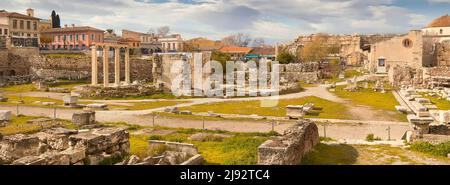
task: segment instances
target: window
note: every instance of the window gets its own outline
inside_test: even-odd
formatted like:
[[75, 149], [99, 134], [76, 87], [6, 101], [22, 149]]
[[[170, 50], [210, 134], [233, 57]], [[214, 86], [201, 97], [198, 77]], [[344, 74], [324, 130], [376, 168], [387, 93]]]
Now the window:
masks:
[[440, 33], [442, 36], [443, 32], [443, 29], [440, 29]]
[[403, 46], [407, 48], [413, 47], [412, 46], [412, 41], [409, 39], [404, 39], [403, 42]]
[[24, 21], [22, 20], [20, 20], [20, 29], [24, 29]]
[[61, 35], [58, 35], [58, 39], [56, 40], [61, 41]]
[[71, 34], [69, 38], [70, 38], [70, 42], [71, 41], [73, 40], [73, 36]]
[[17, 20], [13, 20], [13, 29], [17, 29]]
[[80, 40], [79, 39], [79, 35], [77, 33], [76, 35], [76, 41]]
[[27, 21], [27, 29], [30, 30], [31, 28], [31, 21]]
[[27, 37], [31, 37], [31, 34], [27, 34]]
[[91, 41], [94, 41], [94, 34], [91, 34]]
[[33, 22], [33, 30], [37, 30], [37, 22]]
[[85, 34], [82, 34], [82, 40], [85, 41]]
[[381, 58], [379, 59], [378, 60], [378, 66], [380, 67], [384, 67], [385, 65], [385, 59]]
[[65, 34], [63, 37], [63, 41], [66, 41], [67, 40], [67, 36]]
[[4, 32], [2, 30], [4, 29], [0, 29], [0, 35]]
[[7, 35], [8, 35], [8, 29], [4, 29], [4, 34]]

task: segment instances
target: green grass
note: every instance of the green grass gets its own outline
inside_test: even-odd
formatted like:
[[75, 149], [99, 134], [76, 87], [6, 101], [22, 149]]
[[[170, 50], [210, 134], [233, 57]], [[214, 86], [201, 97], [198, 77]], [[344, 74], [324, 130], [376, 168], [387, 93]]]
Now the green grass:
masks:
[[307, 154], [302, 160], [301, 164], [306, 165], [349, 165], [357, 163], [358, 154], [357, 150], [353, 147], [349, 145], [343, 145], [345, 144], [338, 145], [334, 145], [318, 144], [314, 149], [314, 150]]
[[22, 96], [22, 97], [14, 95], [5, 95], [7, 96], [4, 96], [8, 98], [8, 102], [0, 102], [0, 105], [7, 105], [11, 106], [14, 105], [14, 106], [18, 104], [18, 101], [23, 101], [23, 103], [19, 104], [19, 106], [23, 106], [42, 107], [47, 108], [51, 106], [47, 106], [39, 104], [35, 104], [35, 102], [39, 101], [40, 102], [55, 102], [57, 106], [59, 106], [63, 105], [63, 101], [62, 100], [52, 99], [53, 98], [36, 97]]
[[428, 142], [416, 142], [412, 144], [411, 143], [410, 149], [413, 151], [415, 151], [433, 155], [436, 156], [447, 157], [447, 156], [450, 152], [450, 142], [446, 142], [438, 144], [434, 144], [434, 145]]
[[60, 120], [56, 120], [53, 122], [47, 122], [43, 125], [35, 123], [30, 124], [26, 122], [34, 119], [42, 118], [43, 117], [22, 116], [16, 117], [18, 116], [13, 116], [10, 122], [4, 127], [0, 127], [0, 132], [3, 136], [4, 135], [25, 134], [28, 134], [37, 132], [45, 128], [51, 127], [54, 125], [59, 125], [68, 128], [76, 128], [75, 124], [74, 126], [70, 121]]
[[347, 113], [347, 109], [344, 105], [319, 98], [312, 96], [309, 97], [300, 98], [296, 99], [288, 99], [280, 100], [278, 104], [274, 107], [262, 107], [260, 101], [238, 101], [215, 103], [196, 105], [189, 107], [180, 108], [180, 110], [188, 110], [194, 112], [205, 112], [212, 111], [216, 113], [227, 114], [232, 114], [249, 115], [256, 114], [260, 116], [269, 116], [286, 117], [286, 106], [291, 105], [302, 105], [306, 103], [314, 103], [316, 107], [323, 109], [313, 111], [312, 115], [308, 115], [305, 117], [312, 118], [321, 118], [344, 119], [350, 119], [353, 117]]
[[59, 53], [55, 54], [44, 54], [45, 57], [52, 58], [81, 58], [86, 57], [86, 55], [82, 53]]
[[362, 73], [357, 70], [346, 70], [344, 73], [344, 77], [347, 78], [352, 78], [356, 76], [360, 76], [364, 74]]
[[369, 84], [369, 89], [361, 89], [356, 92], [350, 92], [344, 90], [345, 86], [338, 86], [333, 93], [339, 97], [349, 100], [353, 103], [357, 105], [361, 105], [368, 106], [377, 110], [388, 111], [393, 114], [394, 118], [400, 121], [406, 121], [406, 115], [399, 113], [394, 107], [400, 104], [398, 102], [395, 98], [393, 94], [389, 91], [385, 93], [375, 92], [370, 88], [372, 84]]
[[23, 84], [21, 85], [17, 85], [11, 86], [0, 88], [1, 91], [10, 92], [18, 92], [16, 93], [23, 92], [28, 92], [35, 91], [37, 90], [34, 84]]
[[188, 103], [188, 101], [156, 101], [154, 102], [146, 102], [130, 103], [134, 105], [132, 106], [113, 105], [109, 105], [108, 107], [112, 109], [116, 108], [117, 109], [136, 110], [142, 110], [153, 109], [163, 107], [172, 106], [185, 103]]
[[424, 97], [430, 99], [430, 101], [438, 107], [438, 109], [443, 110], [450, 110], [450, 101], [436, 97], [432, 96], [424, 95]]

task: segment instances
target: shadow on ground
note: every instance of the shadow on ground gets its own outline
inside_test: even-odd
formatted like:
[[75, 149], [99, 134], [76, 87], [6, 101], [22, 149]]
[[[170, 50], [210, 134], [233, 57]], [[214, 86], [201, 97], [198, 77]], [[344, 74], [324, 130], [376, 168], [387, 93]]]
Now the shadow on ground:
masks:
[[319, 143], [315, 148], [315, 149], [305, 156], [302, 160], [302, 165], [351, 165], [356, 163], [359, 155], [358, 151], [353, 147], [349, 145], [342, 144], [334, 145], [328, 145]]

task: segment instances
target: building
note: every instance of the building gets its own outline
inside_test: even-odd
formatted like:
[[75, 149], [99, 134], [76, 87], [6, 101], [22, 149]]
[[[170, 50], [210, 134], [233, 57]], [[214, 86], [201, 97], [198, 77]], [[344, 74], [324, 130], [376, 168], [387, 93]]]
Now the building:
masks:
[[230, 55], [232, 60], [245, 60], [248, 53], [249, 54], [252, 50], [253, 49], [248, 47], [244, 47], [226, 46], [228, 47], [224, 47], [219, 50], [222, 53], [228, 54]]
[[430, 37], [434, 38], [439, 42], [445, 41], [446, 40], [450, 40], [450, 16], [447, 14], [438, 18], [437, 18], [430, 23], [424, 28], [422, 30], [425, 37]]
[[76, 26], [73, 24], [70, 26], [65, 25], [65, 26], [61, 28], [55, 28], [49, 29], [42, 31], [43, 36], [52, 38], [50, 43], [45, 44], [45, 48], [53, 50], [85, 50], [89, 48], [96, 43], [104, 43], [104, 30], [99, 29], [87, 26]]
[[185, 50], [204, 51], [214, 51], [218, 50], [223, 47], [224, 47], [224, 44], [220, 41], [208, 40], [210, 39], [200, 37], [198, 38], [194, 38], [184, 42], [185, 44], [184, 48]]
[[39, 40], [40, 36], [39, 31], [39, 19], [34, 16], [34, 9], [27, 9], [27, 13], [26, 15], [14, 12], [9, 12], [4, 10], [0, 10], [0, 27], [2, 31], [1, 35], [6, 38], [6, 42], [7, 47], [39, 47]]
[[141, 49], [141, 53], [144, 54], [149, 54], [162, 52], [162, 45], [159, 41], [158, 43], [158, 38], [155, 34], [151, 33], [142, 33], [124, 29], [123, 31], [122, 29], [122, 38], [124, 39], [128, 39], [134, 41], [139, 41], [139, 46]]
[[162, 46], [162, 51], [165, 52], [180, 52], [184, 51], [183, 48], [183, 40], [180, 34], [174, 34], [170, 35], [161, 37], [158, 38], [158, 42], [160, 42]]

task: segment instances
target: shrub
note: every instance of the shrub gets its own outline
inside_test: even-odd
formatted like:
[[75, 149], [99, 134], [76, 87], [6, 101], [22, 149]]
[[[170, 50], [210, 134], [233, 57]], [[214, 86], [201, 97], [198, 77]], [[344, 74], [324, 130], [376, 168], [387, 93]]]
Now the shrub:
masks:
[[411, 150], [429, 154], [436, 156], [442, 156], [446, 157], [450, 152], [450, 142], [447, 142], [434, 145], [428, 142], [414, 142], [410, 147]]
[[370, 142], [379, 141], [382, 139], [379, 137], [377, 137], [373, 134], [368, 134], [366, 137], [366, 141]]

